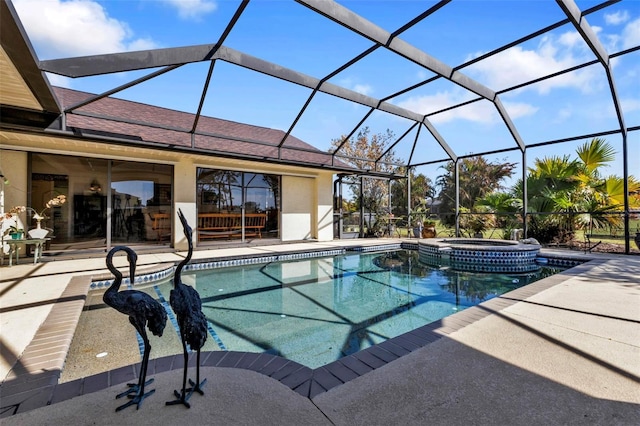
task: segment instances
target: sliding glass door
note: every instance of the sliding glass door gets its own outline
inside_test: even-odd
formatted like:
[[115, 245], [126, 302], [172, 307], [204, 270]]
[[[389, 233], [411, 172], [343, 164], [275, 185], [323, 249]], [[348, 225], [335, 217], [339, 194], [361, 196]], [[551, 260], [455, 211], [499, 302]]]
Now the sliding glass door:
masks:
[[[106, 247], [112, 243], [119, 244], [154, 243], [168, 244], [171, 239], [172, 180], [173, 166], [138, 162], [120, 161], [82, 157], [33, 153], [31, 157], [30, 207], [35, 211], [45, 213], [45, 218], [42, 222], [43, 227], [50, 229], [51, 249], [66, 250]], [[47, 201], [64, 194], [66, 200], [64, 204], [46, 208]], [[34, 227], [36, 222], [29, 217], [29, 227]]]
[[135, 243], [152, 242], [157, 243], [170, 242], [171, 238], [172, 180], [172, 166], [124, 161], [112, 161], [111, 170], [111, 242], [116, 243]]

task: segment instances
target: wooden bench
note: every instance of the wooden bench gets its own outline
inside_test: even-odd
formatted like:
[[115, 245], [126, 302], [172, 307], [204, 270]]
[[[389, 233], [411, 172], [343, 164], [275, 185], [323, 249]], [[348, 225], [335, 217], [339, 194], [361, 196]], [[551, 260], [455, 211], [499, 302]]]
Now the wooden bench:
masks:
[[[242, 235], [242, 215], [239, 213], [199, 213], [197, 228], [198, 241], [207, 239], [241, 237]], [[261, 239], [261, 231], [266, 225], [266, 214], [252, 214], [244, 214], [245, 224], [245, 236], [257, 236]]]

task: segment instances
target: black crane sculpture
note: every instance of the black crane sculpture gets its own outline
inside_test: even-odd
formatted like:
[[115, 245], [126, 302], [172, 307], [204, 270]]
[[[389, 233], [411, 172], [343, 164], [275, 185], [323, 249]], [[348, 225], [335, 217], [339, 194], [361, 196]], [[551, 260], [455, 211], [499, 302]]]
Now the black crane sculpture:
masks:
[[[180, 330], [184, 357], [184, 367], [182, 387], [181, 393], [174, 389], [174, 394], [177, 399], [166, 403], [168, 405], [182, 404], [190, 409], [189, 400], [194, 391], [204, 395], [202, 388], [206, 382], [206, 378], [200, 383], [200, 351], [206, 342], [208, 331], [206, 318], [202, 311], [202, 304], [199, 294], [193, 287], [183, 284], [181, 278], [182, 269], [191, 259], [193, 251], [192, 230], [183, 214], [179, 208], [178, 215], [183, 226], [185, 236], [188, 243], [188, 255], [177, 266], [174, 275], [174, 287], [170, 293], [170, 304], [176, 316]], [[195, 383], [189, 378], [190, 388], [186, 388], [187, 381], [188, 359], [187, 343], [191, 350], [197, 350], [197, 370]]]
[[161, 336], [166, 325], [167, 313], [163, 306], [149, 295], [137, 290], [130, 290], [118, 291], [122, 283], [123, 275], [113, 264], [113, 258], [116, 252], [126, 251], [130, 270], [130, 281], [134, 283], [137, 254], [131, 248], [124, 246], [116, 246], [110, 250], [106, 258], [106, 264], [108, 268], [115, 276], [113, 283], [104, 293], [103, 300], [107, 305], [128, 316], [130, 321], [142, 338], [144, 343], [144, 351], [138, 383], [128, 383], [129, 389], [115, 397], [120, 398], [126, 395], [132, 400], [118, 407], [116, 412], [135, 404], [139, 408], [144, 399], [154, 393], [155, 389], [145, 393], [145, 385], [152, 383], [153, 379], [146, 381], [147, 368], [151, 347], [145, 330], [147, 326], [154, 335]]

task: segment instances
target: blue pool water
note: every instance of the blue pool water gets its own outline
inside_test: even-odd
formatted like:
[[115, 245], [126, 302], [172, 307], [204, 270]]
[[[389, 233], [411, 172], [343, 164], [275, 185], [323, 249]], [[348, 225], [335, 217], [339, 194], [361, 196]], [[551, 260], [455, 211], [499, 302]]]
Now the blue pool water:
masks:
[[[421, 264], [415, 251], [400, 250], [391, 252], [351, 254], [331, 257], [214, 269], [183, 274], [183, 281], [197, 288], [203, 303], [203, 310], [210, 323], [210, 331], [221, 349], [240, 351], [272, 353], [314, 368], [327, 364], [335, 360], [442, 318], [559, 271], [553, 267], [526, 274], [488, 274], [454, 271], [446, 268], [438, 269]], [[164, 284], [160, 290], [168, 296], [171, 284]]]

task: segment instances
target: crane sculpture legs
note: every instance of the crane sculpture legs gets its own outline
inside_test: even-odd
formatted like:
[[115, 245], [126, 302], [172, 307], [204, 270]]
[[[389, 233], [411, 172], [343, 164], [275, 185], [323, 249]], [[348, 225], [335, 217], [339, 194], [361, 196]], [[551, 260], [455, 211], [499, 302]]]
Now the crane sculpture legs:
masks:
[[196, 383], [189, 379], [190, 388], [186, 388], [187, 381], [188, 359], [188, 353], [185, 338], [182, 339], [183, 349], [184, 365], [182, 387], [182, 391], [174, 390], [174, 394], [177, 399], [175, 400], [166, 402], [166, 405], [174, 405], [181, 404], [190, 409], [190, 404], [188, 401], [194, 392], [198, 392], [200, 395], [204, 395], [204, 391], [202, 389], [207, 380], [205, 378], [201, 383], [200, 380], [199, 370], [200, 364], [200, 349], [197, 350], [197, 366]]
[[200, 364], [200, 350], [198, 350], [197, 353], [197, 361], [196, 376], [196, 380], [195, 384], [191, 379], [189, 379], [189, 383], [192, 387], [187, 389], [187, 391], [189, 391], [191, 396], [194, 391], [199, 393], [200, 395], [204, 395], [204, 390], [203, 392], [202, 388], [205, 384], [207, 380], [206, 377], [201, 383], [200, 380], [200, 376], [199, 372]]
[[155, 389], [145, 393], [145, 386], [150, 384], [155, 380], [153, 379], [146, 381], [147, 368], [151, 347], [144, 326], [140, 326], [130, 317], [130, 321], [134, 326], [143, 339], [144, 345], [144, 351], [138, 383], [128, 383], [129, 388], [128, 390], [117, 395], [116, 399], [126, 396], [132, 400], [116, 408], [116, 412], [120, 411], [132, 405], [136, 404], [136, 409], [138, 409], [145, 398], [151, 395], [155, 392]]

